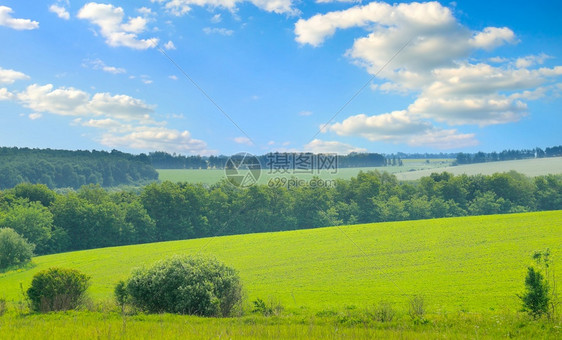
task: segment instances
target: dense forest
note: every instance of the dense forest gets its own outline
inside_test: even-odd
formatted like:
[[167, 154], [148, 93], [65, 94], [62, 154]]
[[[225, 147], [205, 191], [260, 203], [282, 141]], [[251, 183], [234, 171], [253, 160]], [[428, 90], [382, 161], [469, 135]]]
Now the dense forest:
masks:
[[562, 146], [546, 147], [544, 150], [540, 148], [517, 150], [506, 150], [499, 152], [493, 152], [489, 153], [479, 152], [473, 154], [463, 153], [458, 153], [456, 157], [455, 164], [461, 165], [462, 164], [468, 164], [489, 162], [513, 160], [550, 157], [558, 157], [562, 156]]
[[145, 184], [158, 179], [158, 174], [152, 166], [147, 155], [132, 155], [114, 150], [110, 152], [100, 151], [71, 151], [61, 150], [0, 147], [0, 189], [11, 188], [23, 182], [44, 184], [51, 188], [72, 188], [76, 189], [86, 184], [98, 184], [104, 187]]
[[44, 185], [20, 184], [12, 189], [0, 191], [0, 228], [10, 227], [35, 244], [37, 254], [131, 244], [212, 236], [299, 229], [372, 222], [422, 219], [471, 215], [493, 214], [562, 209], [562, 175], [552, 175], [530, 178], [515, 172], [472, 176], [435, 173], [416, 182], [400, 183], [393, 174], [375, 172], [361, 172], [351, 180], [336, 180], [336, 185], [280, 187], [260, 185], [241, 190], [224, 181], [211, 186], [167, 182], [150, 184], [135, 192], [120, 191], [110, 192], [96, 185], [88, 185], [64, 194], [57, 193]]

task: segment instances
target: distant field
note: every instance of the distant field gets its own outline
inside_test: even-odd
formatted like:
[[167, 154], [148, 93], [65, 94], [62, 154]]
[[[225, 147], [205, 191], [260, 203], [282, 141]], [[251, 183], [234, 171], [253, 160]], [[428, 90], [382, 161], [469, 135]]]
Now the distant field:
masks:
[[[499, 172], [508, 172], [512, 170], [519, 172], [531, 177], [552, 174], [562, 174], [562, 157], [554, 157], [550, 158], [530, 159], [484, 163], [445, 167], [438, 170], [445, 171], [458, 175], [462, 174], [473, 175], [481, 174], [486, 175], [490, 175]], [[415, 180], [425, 176], [429, 176], [434, 171], [425, 169], [412, 172], [407, 172], [397, 173], [396, 176], [401, 180]]]
[[[472, 164], [456, 166], [451, 166], [453, 159], [431, 159], [428, 164], [425, 159], [409, 160], [403, 160], [403, 166], [370, 167], [360, 168], [339, 168], [335, 174], [323, 172], [318, 176], [325, 180], [336, 179], [349, 179], [357, 175], [361, 171], [368, 171], [373, 170], [384, 171], [395, 174], [399, 180], [416, 180], [435, 172], [441, 172], [446, 171], [458, 175], [462, 174], [473, 175], [479, 174], [488, 175], [498, 172], [507, 172], [514, 170], [531, 177], [550, 174], [562, 174], [562, 157], [531, 159]], [[164, 181], [214, 184], [226, 178], [224, 170], [162, 169], [158, 170], [160, 180]], [[289, 178], [292, 174], [270, 174], [268, 169], [263, 169], [258, 184], [267, 184], [269, 180], [279, 177]], [[306, 180], [311, 179], [314, 175], [306, 174], [296, 174], [297, 178]]]
[[[356, 168], [339, 168], [336, 173], [332, 174], [324, 171], [316, 175], [324, 179], [349, 179], [357, 175], [361, 171], [377, 170], [392, 173], [397, 173], [407, 171], [416, 171], [423, 170], [436, 171], [440, 168], [449, 167], [452, 163], [453, 159], [431, 159], [427, 161], [424, 159], [407, 159], [403, 161], [403, 166], [370, 167]], [[160, 181], [164, 181], [214, 184], [226, 178], [224, 170], [216, 170], [212, 169], [204, 170], [182, 169], [158, 169]], [[283, 175], [269, 173], [269, 169], [263, 169], [258, 184], [267, 184], [270, 179], [281, 177], [289, 177], [292, 175], [282, 174]], [[311, 179], [315, 174], [295, 174], [300, 179]]]
[[[37, 257], [33, 259], [34, 268], [0, 274], [0, 298], [16, 301], [21, 300], [20, 283], [26, 288], [37, 271], [53, 266], [76, 268], [93, 277], [89, 292], [94, 301], [111, 300], [114, 285], [129, 275], [132, 268], [179, 253], [192, 254], [199, 253], [210, 254], [239, 270], [250, 301], [259, 297], [265, 299], [274, 297], [290, 310], [340, 310], [350, 306], [362, 307], [384, 299], [403, 307], [412, 294], [424, 295], [432, 312], [486, 312], [518, 309], [519, 303], [516, 294], [521, 292], [527, 265], [531, 263], [531, 254], [536, 250], [550, 248], [553, 254], [555, 266], [559, 266], [562, 255], [562, 211], [395, 222], [315, 229], [200, 239], [98, 249]], [[562, 271], [557, 268], [558, 282], [562, 279]]]

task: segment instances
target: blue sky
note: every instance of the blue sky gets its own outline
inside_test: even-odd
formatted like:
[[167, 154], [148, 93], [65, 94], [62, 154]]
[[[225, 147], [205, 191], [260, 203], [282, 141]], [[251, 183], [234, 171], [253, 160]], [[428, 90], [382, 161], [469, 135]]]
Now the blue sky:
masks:
[[55, 1], [17, 1], [0, 1], [0, 145], [68, 149], [117, 149], [134, 153], [164, 151], [185, 154], [231, 154], [242, 151], [260, 154], [272, 151], [354, 152], [468, 152], [553, 146], [561, 144], [560, 131], [562, 124], [562, 26], [558, 22], [562, 7], [559, 1], [534, 1], [378, 2], [359, 1], [233, 0]]

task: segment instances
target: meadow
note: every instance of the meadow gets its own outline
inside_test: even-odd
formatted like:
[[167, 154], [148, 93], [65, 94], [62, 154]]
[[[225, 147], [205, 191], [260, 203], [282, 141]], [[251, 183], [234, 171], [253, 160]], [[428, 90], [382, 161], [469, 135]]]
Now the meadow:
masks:
[[[408, 181], [417, 180], [434, 172], [441, 172], [446, 171], [458, 175], [462, 174], [471, 175], [483, 174], [488, 175], [514, 170], [531, 177], [543, 175], [562, 173], [562, 157], [553, 157], [551, 158], [531, 159], [460, 165], [452, 167], [453, 159], [405, 159], [402, 166], [369, 167], [357, 168], [339, 168], [336, 173], [323, 172], [316, 174], [324, 180], [349, 179], [356, 176], [361, 171], [377, 171], [392, 173], [400, 180]], [[195, 169], [158, 169], [159, 180], [163, 181], [214, 184], [226, 178], [224, 170], [214, 169], [199, 170]], [[280, 174], [269, 173], [269, 169], [263, 169], [258, 184], [267, 185], [269, 180], [279, 177], [289, 177], [293, 174]], [[314, 175], [308, 174], [295, 174], [298, 179], [310, 180]]]
[[[374, 338], [434, 338], [439, 336], [495, 338], [499, 336], [554, 337], [560, 333], [560, 323], [532, 323], [519, 312], [520, 302], [516, 295], [522, 291], [526, 268], [530, 264], [532, 251], [550, 248], [556, 269], [562, 249], [562, 211], [394, 222], [209, 238], [97, 249], [35, 257], [32, 266], [0, 274], [0, 297], [8, 301], [8, 311], [0, 320], [0, 330], [12, 338], [50, 338], [72, 336], [82, 338], [163, 338], [176, 337], [199, 338]], [[119, 280], [127, 278], [134, 267], [151, 264], [160, 259], [179, 253], [211, 255], [238, 270], [246, 290], [248, 311], [252, 300], [259, 299], [279, 301], [286, 310], [282, 316], [268, 318], [250, 314], [240, 318], [217, 319], [167, 315], [135, 315], [124, 317], [117, 313], [112, 298], [114, 286]], [[58, 313], [43, 315], [18, 315], [22, 298], [20, 284], [27, 289], [35, 272], [53, 266], [75, 268], [93, 277], [89, 293], [93, 311]], [[415, 325], [407, 317], [407, 301], [414, 295], [422, 295], [427, 305], [429, 324]], [[398, 312], [399, 317], [391, 323], [375, 323], [364, 313], [382, 300], [389, 302]], [[558, 281], [562, 276], [558, 270]]]
[[[338, 168], [334, 174], [332, 170], [312, 174], [302, 173], [295, 174], [295, 177], [306, 180], [311, 179], [315, 176], [319, 176], [323, 179], [349, 179], [356, 176], [361, 171], [374, 171], [372, 170], [385, 171], [391, 173], [398, 173], [406, 171], [410, 171], [431, 170], [450, 166], [454, 159], [405, 159], [402, 166], [369, 167], [349, 168]], [[210, 184], [216, 183], [226, 178], [225, 171], [221, 169], [158, 169], [159, 176], [159, 180], [163, 181], [182, 182]], [[263, 168], [257, 184], [267, 185], [269, 180], [281, 177], [290, 177], [293, 173], [286, 174], [272, 173], [269, 168]]]
[[434, 310], [454, 312], [461, 311], [477, 312], [516, 309], [519, 304], [516, 294], [523, 288], [523, 279], [533, 251], [549, 247], [555, 255], [562, 253], [562, 211], [547, 212], [395, 222], [209, 238], [97, 249], [35, 257], [31, 268], [0, 274], [1, 297], [14, 301], [20, 299], [20, 282], [26, 288], [37, 271], [54, 266], [75, 268], [93, 277], [89, 293], [94, 301], [111, 299], [114, 286], [119, 280], [127, 278], [133, 268], [179, 253], [212, 255], [239, 271], [250, 300], [276, 298], [287, 308], [319, 311], [354, 306], [361, 307], [383, 300], [403, 305], [411, 295], [423, 294]]

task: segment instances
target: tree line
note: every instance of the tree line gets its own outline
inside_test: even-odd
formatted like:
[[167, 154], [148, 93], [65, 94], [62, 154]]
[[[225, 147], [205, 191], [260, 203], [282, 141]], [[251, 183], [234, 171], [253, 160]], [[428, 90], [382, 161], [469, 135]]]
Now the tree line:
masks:
[[[387, 162], [385, 156], [377, 153], [358, 153], [354, 152], [347, 155], [341, 155], [327, 154], [301, 153], [277, 152], [256, 156], [263, 168], [268, 168], [273, 162], [277, 163], [281, 160], [287, 161], [287, 166], [291, 167], [295, 166], [295, 159], [303, 160], [308, 159], [316, 165], [319, 159], [332, 157], [339, 168], [370, 167], [386, 166]], [[215, 156], [201, 156], [197, 155], [189, 156], [175, 154], [171, 154], [164, 152], [152, 152], [147, 155], [152, 165], [158, 169], [224, 169], [230, 156], [223, 155]]]
[[20, 183], [29, 183], [44, 184], [50, 188], [72, 188], [77, 189], [84, 185], [93, 184], [98, 184], [104, 187], [110, 187], [122, 185], [135, 185], [144, 184], [158, 179], [158, 174], [152, 166], [147, 155], [132, 155], [114, 150], [110, 152], [102, 151], [71, 151], [61, 150], [0, 147], [0, 189], [12, 188]]
[[544, 150], [538, 147], [533, 149], [511, 150], [504, 150], [500, 152], [493, 152], [489, 153], [479, 152], [473, 154], [465, 153], [458, 153], [456, 157], [455, 164], [468, 164], [490, 162], [511, 160], [515, 160], [535, 158], [556, 157], [562, 156], [562, 145], [560, 146], [547, 147]]
[[188, 183], [154, 182], [134, 191], [109, 192], [98, 185], [88, 185], [63, 194], [55, 192], [44, 185], [24, 183], [12, 189], [0, 191], [0, 228], [11, 228], [35, 245], [35, 253], [42, 254], [102, 247], [223, 235], [289, 230], [362, 223], [519, 212], [562, 209], [562, 175], [552, 175], [530, 178], [515, 172], [471, 176], [436, 173], [412, 183], [400, 183], [393, 174], [374, 171], [361, 173], [349, 180], [338, 179], [335, 186], [321, 186], [271, 187], [259, 184], [246, 189], [236, 188], [225, 181], [209, 186]]

